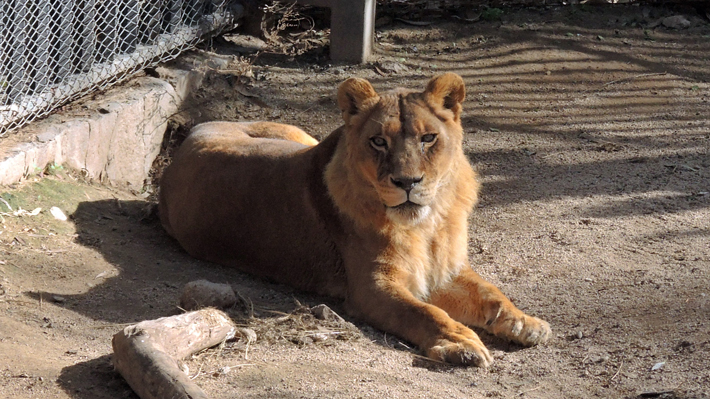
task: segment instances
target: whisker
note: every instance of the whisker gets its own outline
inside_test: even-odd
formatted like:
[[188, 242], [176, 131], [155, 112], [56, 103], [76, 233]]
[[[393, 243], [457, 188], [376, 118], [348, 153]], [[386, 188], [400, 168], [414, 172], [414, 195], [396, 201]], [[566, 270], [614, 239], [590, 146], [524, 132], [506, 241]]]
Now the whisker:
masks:
[[369, 119], [374, 122], [380, 125], [381, 126], [385, 125], [384, 124], [384, 122], [379, 120], [376, 120], [372, 117], [369, 118]]

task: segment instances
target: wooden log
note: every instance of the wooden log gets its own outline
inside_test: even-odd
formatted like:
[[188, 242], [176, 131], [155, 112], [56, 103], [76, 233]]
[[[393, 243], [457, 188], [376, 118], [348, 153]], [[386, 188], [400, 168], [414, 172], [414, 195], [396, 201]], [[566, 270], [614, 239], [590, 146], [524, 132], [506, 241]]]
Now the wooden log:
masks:
[[231, 319], [221, 311], [212, 308], [208, 308], [175, 316], [146, 321], [125, 328], [113, 336], [112, 344], [114, 352], [113, 363], [115, 367], [141, 399], [206, 399], [209, 397], [178, 367], [178, 360], [204, 349], [217, 345], [234, 336], [237, 330]]

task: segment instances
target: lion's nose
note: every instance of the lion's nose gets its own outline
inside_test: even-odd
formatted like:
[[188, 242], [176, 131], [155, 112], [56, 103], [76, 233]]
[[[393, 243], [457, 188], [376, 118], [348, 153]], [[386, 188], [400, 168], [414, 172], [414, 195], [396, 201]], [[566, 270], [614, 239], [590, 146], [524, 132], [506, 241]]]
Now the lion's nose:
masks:
[[398, 178], [390, 177], [392, 184], [399, 188], [404, 190], [407, 192], [411, 191], [414, 187], [416, 185], [422, 181], [423, 177], [402, 177]]

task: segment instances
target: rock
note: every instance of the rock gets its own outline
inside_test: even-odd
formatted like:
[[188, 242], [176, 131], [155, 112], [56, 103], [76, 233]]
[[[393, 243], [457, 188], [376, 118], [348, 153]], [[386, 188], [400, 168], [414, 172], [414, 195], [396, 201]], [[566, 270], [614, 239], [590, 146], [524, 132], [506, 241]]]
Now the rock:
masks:
[[690, 27], [691, 23], [688, 19], [681, 15], [674, 15], [676, 16], [665, 17], [661, 22], [662, 25], [668, 28], [675, 29], [685, 29]]
[[232, 288], [227, 284], [212, 283], [206, 280], [198, 280], [187, 283], [184, 287], [180, 299], [180, 306], [186, 310], [194, 310], [207, 307], [226, 308], [233, 306], [236, 302], [236, 296]]
[[257, 338], [257, 335], [255, 331], [251, 329], [247, 328], [237, 328], [237, 331], [247, 343], [251, 343], [256, 342]]
[[381, 72], [389, 74], [396, 74], [408, 71], [409, 69], [408, 67], [400, 63], [393, 61], [381, 61], [376, 64], [376, 66]]
[[268, 44], [259, 38], [253, 36], [237, 34], [232, 34], [230, 35], [225, 35], [224, 39], [230, 43], [235, 46], [234, 50], [240, 53], [245, 54], [251, 54], [266, 50], [270, 47]]
[[205, 63], [208, 67], [219, 70], [228, 68], [231, 62], [231, 60], [230, 59], [221, 57], [213, 56], [208, 59]]
[[49, 130], [36, 135], [37, 140], [41, 143], [45, 143], [50, 141], [55, 138], [58, 134], [57, 132], [53, 130]]
[[592, 363], [602, 363], [608, 361], [610, 357], [609, 355], [603, 352], [598, 352], [600, 353], [594, 353], [589, 355], [589, 361]]
[[315, 306], [310, 309], [311, 313], [318, 319], [322, 320], [342, 322], [345, 320], [336, 313], [325, 304], [321, 304], [316, 306]]
[[311, 337], [305, 336], [300, 336], [292, 339], [291, 342], [297, 345], [302, 346], [311, 345], [315, 342], [314, 341]]
[[328, 339], [328, 334], [324, 333], [315, 333], [311, 335], [311, 338], [315, 343], [324, 341]]
[[380, 28], [384, 26], [390, 25], [393, 21], [391, 17], [387, 16], [382, 16], [384, 17], [378, 17], [375, 21], [375, 28]]
[[50, 212], [55, 219], [62, 221], [66, 221], [67, 217], [61, 209], [57, 207], [50, 207]]
[[62, 303], [66, 302], [66, 299], [63, 297], [58, 295], [54, 295], [53, 297], [52, 295], [52, 301], [54, 301], [56, 303]]

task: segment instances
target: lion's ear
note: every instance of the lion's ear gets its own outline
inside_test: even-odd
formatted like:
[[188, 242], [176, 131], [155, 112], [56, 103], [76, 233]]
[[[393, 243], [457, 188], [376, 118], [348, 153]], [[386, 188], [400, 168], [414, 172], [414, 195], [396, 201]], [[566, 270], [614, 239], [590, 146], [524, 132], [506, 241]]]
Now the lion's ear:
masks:
[[425, 91], [425, 94], [428, 100], [448, 109], [452, 110], [456, 119], [459, 117], [462, 109], [461, 104], [465, 98], [465, 87], [463, 79], [457, 74], [453, 73], [446, 73], [435, 77], [430, 80]]
[[372, 86], [367, 80], [359, 78], [350, 78], [339, 86], [338, 93], [338, 104], [343, 114], [343, 118], [347, 124], [352, 115], [355, 115], [362, 110], [365, 106], [377, 101], [379, 97]]

